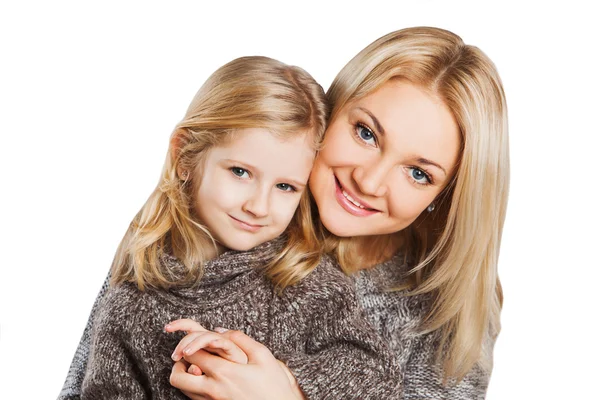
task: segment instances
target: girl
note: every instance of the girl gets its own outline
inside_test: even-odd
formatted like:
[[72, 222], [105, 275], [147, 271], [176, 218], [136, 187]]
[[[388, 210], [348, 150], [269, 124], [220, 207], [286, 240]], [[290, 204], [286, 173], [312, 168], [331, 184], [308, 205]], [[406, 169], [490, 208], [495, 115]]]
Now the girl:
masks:
[[[357, 295], [373, 326], [393, 350], [402, 373], [404, 399], [484, 399], [492, 367], [493, 345], [500, 329], [501, 287], [498, 279], [497, 264], [508, 196], [509, 166], [507, 108], [501, 80], [493, 63], [480, 49], [466, 44], [456, 35], [440, 28], [407, 28], [385, 35], [365, 48], [341, 70], [326, 94], [333, 107], [323, 145], [311, 173], [310, 186], [323, 224], [328, 231], [329, 248], [345, 271], [355, 278]], [[173, 383], [194, 399], [217, 394], [229, 400], [236, 391], [243, 391], [248, 381], [277, 381], [270, 367], [277, 364], [273, 357], [265, 358], [254, 368], [220, 359], [209, 358], [200, 352], [186, 359], [201, 367], [212, 378], [203, 380], [187, 372], [183, 363], [174, 365]], [[231, 332], [227, 335], [250, 354], [262, 347], [242, 333]], [[259, 399], [273, 398], [265, 391], [252, 398]]]
[[[196, 94], [182, 122], [175, 128], [160, 183], [135, 218], [119, 247], [112, 268], [111, 288], [98, 308], [91, 336], [89, 358], [81, 387], [81, 399], [138, 398], [169, 399], [186, 397], [169, 383], [173, 351], [182, 337], [162, 330], [169, 320], [188, 317], [211, 329], [220, 325], [237, 328], [266, 344], [294, 373], [309, 398], [390, 398], [398, 395], [398, 381], [392, 357], [361, 315], [351, 283], [327, 257], [322, 259], [312, 220], [307, 185], [316, 150], [325, 128], [326, 107], [321, 87], [304, 71], [261, 56], [236, 59], [217, 70]], [[195, 333], [195, 345], [234, 362], [246, 364], [252, 361], [233, 344], [212, 333]], [[283, 369], [279, 369], [283, 383], [268, 389], [277, 396], [291, 390]], [[80, 393], [73, 385], [64, 389], [61, 398], [77, 398]], [[360, 382], [350, 380], [360, 373]]]

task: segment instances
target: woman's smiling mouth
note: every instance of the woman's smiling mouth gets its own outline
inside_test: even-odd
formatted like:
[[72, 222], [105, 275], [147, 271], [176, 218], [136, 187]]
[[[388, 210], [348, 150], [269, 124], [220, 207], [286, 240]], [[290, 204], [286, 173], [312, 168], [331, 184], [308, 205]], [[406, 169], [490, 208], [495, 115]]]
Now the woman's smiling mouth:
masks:
[[357, 195], [353, 197], [351, 193], [343, 187], [340, 182], [334, 174], [336, 190], [336, 199], [339, 204], [343, 208], [348, 212], [353, 215], [361, 217], [369, 216], [381, 212], [373, 208], [368, 204], [364, 202], [360, 201], [356, 199]]

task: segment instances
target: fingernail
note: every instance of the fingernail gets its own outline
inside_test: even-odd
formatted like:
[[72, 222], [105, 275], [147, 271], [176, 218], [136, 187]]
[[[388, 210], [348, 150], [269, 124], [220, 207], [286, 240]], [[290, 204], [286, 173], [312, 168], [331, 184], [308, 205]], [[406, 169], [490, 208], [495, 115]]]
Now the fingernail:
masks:
[[194, 375], [201, 375], [198, 367], [194, 365], [192, 365], [189, 370], [188, 372], [189, 372]]
[[185, 348], [183, 352], [188, 355], [191, 353], [191, 349], [189, 348]]
[[170, 326], [172, 325], [168, 324], [166, 325], [165, 325], [164, 329], [168, 329], [172, 327]]
[[174, 361], [178, 361], [178, 358], [176, 352], [172, 352], [174, 353], [171, 355], [171, 357]]
[[214, 328], [215, 332], [219, 333], [223, 333], [228, 331], [228, 329], [221, 327], [218, 327]]

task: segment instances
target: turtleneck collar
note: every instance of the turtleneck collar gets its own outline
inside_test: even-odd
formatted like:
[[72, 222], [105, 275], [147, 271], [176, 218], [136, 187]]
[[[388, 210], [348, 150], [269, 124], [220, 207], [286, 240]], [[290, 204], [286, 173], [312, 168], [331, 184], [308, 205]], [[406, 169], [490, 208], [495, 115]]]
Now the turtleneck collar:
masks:
[[[178, 303], [178, 298], [182, 301], [180, 305], [190, 300], [197, 302], [208, 303], [216, 305], [239, 294], [243, 294], [262, 281], [260, 277], [261, 273], [260, 269], [263, 267], [282, 251], [285, 243], [285, 234], [259, 245], [247, 251], [229, 250], [214, 259], [205, 262], [203, 269], [203, 274], [198, 285], [193, 287], [174, 287], [163, 293], [173, 301]], [[184, 271], [185, 268], [179, 259], [171, 255], [164, 255], [163, 260], [165, 267], [176, 274]]]

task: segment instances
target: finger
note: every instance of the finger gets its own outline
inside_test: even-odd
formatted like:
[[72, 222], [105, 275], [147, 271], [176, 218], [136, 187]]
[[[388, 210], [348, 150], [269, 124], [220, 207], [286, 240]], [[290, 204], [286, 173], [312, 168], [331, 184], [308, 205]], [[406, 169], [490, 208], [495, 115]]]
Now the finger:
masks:
[[199, 376], [203, 374], [202, 370], [197, 366], [197, 365], [193, 364], [188, 367], [187, 372], [194, 375]]
[[248, 361], [246, 354], [234, 343], [228, 339], [224, 338], [217, 334], [212, 332], [210, 333], [205, 333], [200, 336], [196, 336], [183, 350], [183, 352], [186, 356], [192, 354], [201, 349], [203, 349], [209, 352], [220, 356], [230, 361], [242, 364], [246, 364]]
[[[187, 366], [181, 361], [175, 363], [172, 369], [170, 377], [170, 382], [172, 386], [183, 391], [186, 391], [197, 396], [203, 396], [207, 394], [207, 389], [211, 388], [211, 383], [207, 375], [196, 376], [187, 372]], [[190, 397], [187, 393], [186, 396]]]
[[213, 377], [218, 376], [223, 374], [223, 371], [227, 371], [233, 364], [229, 361], [219, 356], [207, 352], [203, 350], [201, 350], [190, 355], [185, 355], [184, 360], [190, 364], [194, 364], [200, 368], [204, 374], [203, 376]]
[[197, 322], [191, 319], [181, 319], [175, 320], [170, 322], [164, 327], [165, 331], [169, 332], [184, 331], [190, 332], [197, 331], [208, 331], [204, 327]]
[[[204, 331], [202, 332], [193, 332], [187, 335], [183, 338], [180, 341], [173, 352], [172, 357], [173, 361], [178, 361], [185, 355], [193, 354], [195, 352], [201, 349], [205, 349], [209, 351], [210, 343], [222, 339], [220, 335], [210, 331]], [[237, 346], [231, 342], [228, 346], [233, 352]], [[243, 356], [238, 355], [243, 352], [240, 349], [235, 355], [237, 360]], [[217, 344], [215, 348], [219, 347]], [[243, 357], [245, 357], [244, 353]]]
[[[206, 348], [211, 342], [222, 338], [217, 334], [210, 331], [206, 331], [202, 332], [193, 332], [189, 334], [182, 338], [176, 347], [172, 355], [173, 361], [178, 361], [185, 355], [192, 354], [198, 350]], [[231, 348], [236, 345], [231, 344]]]
[[213, 332], [204, 331], [206, 332], [193, 332], [188, 334], [183, 338], [179, 342], [173, 352], [171, 357], [174, 361], [178, 361], [182, 358], [184, 354], [184, 350], [198, 337]]
[[248, 359], [248, 363], [260, 363], [268, 361], [274, 361], [276, 360], [268, 348], [240, 331], [234, 330], [229, 330], [223, 331], [221, 327], [220, 331], [222, 336], [231, 341], [241, 349], [246, 355]]

